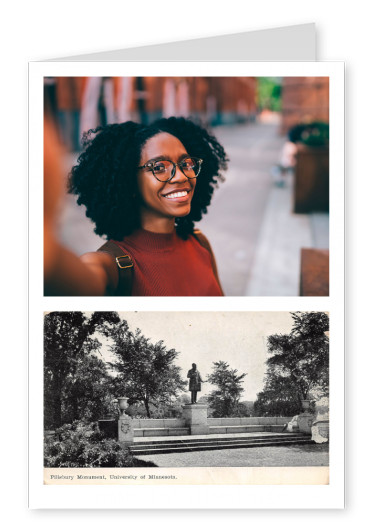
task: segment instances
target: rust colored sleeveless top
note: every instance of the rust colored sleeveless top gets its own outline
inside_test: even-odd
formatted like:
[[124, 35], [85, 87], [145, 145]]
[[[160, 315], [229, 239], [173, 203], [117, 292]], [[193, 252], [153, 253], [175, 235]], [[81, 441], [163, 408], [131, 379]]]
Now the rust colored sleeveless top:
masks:
[[201, 245], [194, 236], [190, 235], [187, 240], [181, 239], [175, 232], [167, 234], [150, 232], [140, 228], [131, 235], [126, 237], [122, 242], [115, 242], [125, 253], [131, 256], [134, 266], [134, 271], [132, 287], [132, 296], [223, 296], [222, 290], [214, 274], [211, 253]]

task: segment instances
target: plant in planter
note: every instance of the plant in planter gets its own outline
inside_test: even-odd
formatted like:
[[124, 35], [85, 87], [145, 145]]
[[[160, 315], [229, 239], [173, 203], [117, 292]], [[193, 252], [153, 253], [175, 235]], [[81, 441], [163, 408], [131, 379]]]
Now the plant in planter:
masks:
[[327, 146], [329, 142], [329, 125], [325, 122], [316, 121], [318, 122], [314, 122], [303, 124], [298, 124], [291, 128], [288, 133], [288, 138], [290, 142], [297, 143], [302, 143], [309, 146]]

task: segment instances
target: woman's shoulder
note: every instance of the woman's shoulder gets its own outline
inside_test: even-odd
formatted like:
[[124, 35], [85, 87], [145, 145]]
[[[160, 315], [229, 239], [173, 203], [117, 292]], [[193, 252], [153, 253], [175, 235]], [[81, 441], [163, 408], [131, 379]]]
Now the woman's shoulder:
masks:
[[200, 245], [206, 249], [212, 254], [212, 251], [208, 238], [202, 233], [200, 229], [197, 229], [195, 228], [192, 235], [200, 244]]
[[111, 240], [106, 241], [96, 252], [99, 253], [106, 253], [112, 256], [119, 268], [126, 267], [132, 267], [133, 263], [131, 257], [128, 255], [124, 255], [125, 250], [124, 247], [123, 242], [118, 242]]
[[207, 238], [200, 230], [195, 228], [193, 233], [193, 237], [199, 242], [201, 246], [209, 252], [213, 269], [214, 274], [219, 286], [222, 293], [223, 295], [223, 290], [222, 290], [219, 278], [216, 262], [215, 258], [214, 253], [208, 239]]

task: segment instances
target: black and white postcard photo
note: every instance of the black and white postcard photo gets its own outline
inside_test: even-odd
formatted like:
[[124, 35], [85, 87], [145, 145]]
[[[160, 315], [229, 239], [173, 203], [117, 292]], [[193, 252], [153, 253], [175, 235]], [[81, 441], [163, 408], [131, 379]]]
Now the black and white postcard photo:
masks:
[[[47, 484], [95, 482], [95, 478], [111, 482], [136, 474], [138, 482], [172, 478], [179, 484], [179, 475], [168, 471], [161, 474], [157, 469], [195, 468], [196, 483], [209, 481], [201, 469], [242, 467], [242, 480], [252, 481], [252, 469], [267, 467], [288, 467], [293, 481], [295, 467], [306, 467], [306, 483], [329, 482], [329, 315], [325, 312], [135, 312], [51, 312], [44, 316], [44, 454], [45, 480]], [[226, 482], [226, 475], [221, 473], [217, 482]], [[276, 472], [275, 483], [284, 483]]]

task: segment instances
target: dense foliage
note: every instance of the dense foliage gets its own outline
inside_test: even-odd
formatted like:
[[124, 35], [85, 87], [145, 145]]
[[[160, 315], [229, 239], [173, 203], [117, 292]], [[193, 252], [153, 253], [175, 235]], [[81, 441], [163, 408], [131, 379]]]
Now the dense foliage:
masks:
[[94, 420], [105, 414], [111, 405], [111, 378], [108, 373], [105, 363], [96, 355], [101, 345], [99, 337], [109, 337], [113, 332], [114, 327], [121, 321], [116, 312], [95, 312], [90, 315], [80, 312], [52, 312], [45, 315], [44, 324], [44, 384], [45, 428], [56, 428], [79, 419]]
[[231, 369], [228, 363], [223, 361], [213, 363], [213, 372], [207, 378], [209, 383], [217, 387], [208, 396], [208, 402], [209, 406], [212, 410], [212, 417], [235, 417], [241, 415], [241, 409], [239, 404], [240, 398], [244, 390], [242, 386], [246, 373], [241, 374], [235, 369]]
[[[189, 404], [191, 401], [189, 396], [185, 394], [178, 396], [176, 399], [172, 398], [165, 403], [160, 403], [156, 406], [149, 404], [149, 410], [151, 418], [155, 419], [178, 418], [182, 418], [183, 409], [182, 409], [185, 404]], [[136, 403], [131, 405], [127, 408], [126, 413], [133, 418], [148, 418], [147, 411], [143, 403]]]
[[116, 372], [115, 385], [119, 396], [126, 396], [130, 405], [135, 404], [143, 404], [148, 417], [151, 418], [151, 408], [159, 409], [171, 405], [181, 391], [186, 390], [186, 384], [179, 374], [181, 370], [174, 362], [179, 353], [174, 349], [168, 350], [162, 341], [153, 344], [150, 340], [142, 335], [138, 328], [135, 333], [131, 332], [124, 321], [116, 330], [113, 336], [112, 352], [118, 360], [111, 365]]
[[67, 424], [56, 430], [55, 437], [49, 439], [45, 442], [44, 457], [44, 467], [69, 467], [73, 468], [78, 467], [90, 468], [101, 467], [132, 467], [137, 466], [136, 460], [134, 461], [128, 450], [123, 448], [114, 440], [105, 438], [95, 423], [88, 424], [77, 421], [72, 424]]
[[258, 77], [257, 80], [257, 101], [259, 109], [261, 110], [265, 109], [277, 112], [281, 111], [281, 99], [282, 89], [281, 82], [280, 78], [266, 77]]
[[293, 326], [290, 334], [278, 334], [269, 336], [267, 345], [270, 356], [266, 363], [268, 367], [263, 391], [259, 393], [255, 405], [255, 415], [275, 415], [288, 416], [298, 414], [301, 409], [301, 400], [315, 398], [329, 393], [329, 340], [326, 334], [329, 329], [329, 316], [323, 312], [298, 312], [292, 313], [293, 321]]
[[[88, 422], [116, 413], [114, 402], [118, 396], [126, 396], [132, 409], [132, 416], [161, 418], [181, 416], [182, 405], [190, 399], [178, 396], [187, 386], [180, 376], [180, 369], [173, 363], [178, 354], [174, 349], [167, 349], [161, 340], [154, 344], [138, 330], [134, 333], [129, 330], [128, 323], [113, 312], [95, 312], [91, 314], [80, 312], [53, 312], [45, 315], [44, 368], [44, 385], [45, 429], [54, 429], [77, 420]], [[111, 348], [116, 360], [111, 364], [102, 360], [99, 354], [103, 341], [108, 339], [107, 348]]]

